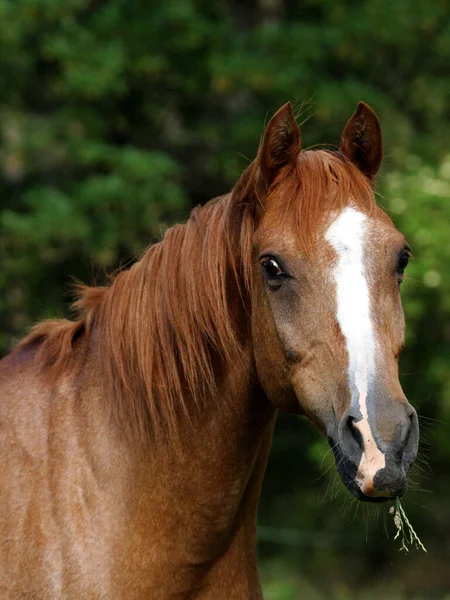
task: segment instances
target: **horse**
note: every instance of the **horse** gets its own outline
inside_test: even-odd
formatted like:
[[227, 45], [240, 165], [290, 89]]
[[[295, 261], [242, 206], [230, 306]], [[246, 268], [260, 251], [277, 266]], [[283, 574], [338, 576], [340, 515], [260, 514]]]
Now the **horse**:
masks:
[[339, 148], [302, 150], [300, 132], [290, 102], [281, 107], [268, 124], [255, 159], [243, 172], [231, 192], [193, 210], [186, 223], [172, 227], [127, 270], [122, 270], [105, 287], [79, 287], [75, 319], [40, 322], [0, 364], [0, 596], [5, 599], [252, 600], [262, 599], [257, 564], [257, 507], [278, 410], [304, 415], [328, 438], [342, 482], [359, 501], [381, 502], [400, 497], [406, 489], [408, 471], [416, 456], [419, 436], [417, 414], [404, 395], [398, 378], [398, 359], [404, 344], [405, 321], [399, 290], [411, 252], [407, 242], [375, 200], [374, 187], [383, 152], [379, 117], [361, 101], [343, 130]]

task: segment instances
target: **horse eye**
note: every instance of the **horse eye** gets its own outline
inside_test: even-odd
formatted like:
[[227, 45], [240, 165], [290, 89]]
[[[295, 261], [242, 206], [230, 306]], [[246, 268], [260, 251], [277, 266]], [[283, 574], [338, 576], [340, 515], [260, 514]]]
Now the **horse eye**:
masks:
[[397, 269], [397, 273], [400, 277], [399, 278], [399, 283], [401, 283], [403, 279], [404, 271], [407, 266], [408, 265], [411, 254], [410, 254], [409, 250], [404, 250], [399, 256], [398, 260]]
[[266, 257], [262, 259], [261, 264], [264, 269], [265, 273], [269, 280], [276, 281], [280, 281], [281, 278], [285, 277], [286, 274], [275, 259], [270, 257]]
[[403, 251], [401, 255], [399, 256], [397, 270], [398, 273], [403, 274], [404, 271], [407, 266], [409, 261], [410, 255], [409, 251], [405, 250], [407, 251]]

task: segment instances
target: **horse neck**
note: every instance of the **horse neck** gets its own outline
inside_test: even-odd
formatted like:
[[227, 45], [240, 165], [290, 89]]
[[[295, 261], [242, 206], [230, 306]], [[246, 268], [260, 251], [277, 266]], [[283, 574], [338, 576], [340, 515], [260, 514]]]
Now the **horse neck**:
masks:
[[[250, 338], [241, 349], [240, 360], [233, 365], [218, 361], [214, 367], [218, 378], [214, 395], [203, 398], [201, 406], [197, 405], [192, 398], [184, 398], [184, 406], [179, 405], [178, 436], [167, 439], [158, 439], [143, 446], [134, 438], [122, 436], [122, 424], [113, 418], [109, 447], [119, 454], [116, 463], [124, 465], [113, 486], [120, 505], [121, 494], [125, 494], [128, 526], [136, 534], [141, 560], [150, 564], [152, 553], [167, 555], [174, 570], [184, 571], [186, 565], [219, 565], [222, 556], [231, 552], [238, 556], [247, 555], [255, 558], [247, 564], [246, 569], [252, 571], [251, 577], [256, 579], [256, 522], [258, 501], [272, 438], [275, 412], [262, 391], [254, 374], [252, 342]], [[88, 379], [92, 382], [103, 358], [97, 348], [89, 367]], [[203, 568], [197, 568], [192, 580], [205, 576]], [[174, 532], [180, 532], [175, 549], [173, 545]], [[98, 456], [99, 463], [108, 463], [107, 457]], [[92, 453], [98, 453], [98, 446], [93, 440]], [[101, 403], [105, 406], [109, 399], [102, 398]], [[223, 579], [222, 573], [217, 572], [217, 577]], [[130, 547], [126, 552], [136, 551]], [[95, 428], [104, 432], [104, 427]]]

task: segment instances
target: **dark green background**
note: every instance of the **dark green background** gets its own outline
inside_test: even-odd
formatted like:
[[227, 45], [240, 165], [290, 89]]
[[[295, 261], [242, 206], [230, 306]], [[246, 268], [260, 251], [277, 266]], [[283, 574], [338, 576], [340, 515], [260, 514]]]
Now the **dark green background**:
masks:
[[374, 509], [356, 505], [334, 480], [334, 468], [325, 443], [309, 425], [292, 417], [280, 419], [265, 483], [260, 514], [260, 551], [262, 576], [267, 600], [309, 599], [450, 598], [450, 393], [449, 389], [450, 293], [450, 155], [447, 144], [450, 137], [450, 8], [447, 0], [164, 0], [0, 0], [0, 254], [0, 347], [5, 353], [33, 322], [44, 317], [67, 314], [71, 278], [102, 282], [107, 271], [131, 259], [173, 223], [186, 218], [191, 207], [228, 190], [256, 152], [264, 124], [279, 106], [290, 99], [301, 113], [303, 144], [336, 143], [343, 126], [360, 99], [370, 103], [382, 120], [386, 150], [384, 165], [378, 181], [379, 201], [409, 238], [415, 257], [402, 288], [407, 319], [407, 349], [401, 360], [402, 384], [422, 418], [422, 456], [404, 505], [429, 554], [400, 554], [387, 506]]

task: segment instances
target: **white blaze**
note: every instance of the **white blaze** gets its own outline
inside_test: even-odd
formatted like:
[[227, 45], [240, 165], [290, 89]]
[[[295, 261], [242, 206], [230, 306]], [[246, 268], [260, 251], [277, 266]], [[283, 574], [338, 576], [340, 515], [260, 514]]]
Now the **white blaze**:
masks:
[[367, 479], [372, 479], [378, 470], [385, 467], [385, 457], [375, 443], [368, 418], [367, 401], [369, 381], [375, 370], [375, 341], [370, 312], [370, 293], [365, 273], [364, 257], [364, 239], [367, 229], [368, 217], [359, 211], [347, 206], [327, 230], [326, 239], [333, 247], [337, 254], [338, 259], [332, 275], [336, 284], [337, 310], [337, 319], [345, 339], [349, 358], [349, 384], [353, 396], [356, 387], [357, 398], [352, 397], [352, 404], [358, 406], [362, 419], [354, 424], [360, 431], [364, 444], [364, 450], [358, 470], [357, 478], [360, 485]]

